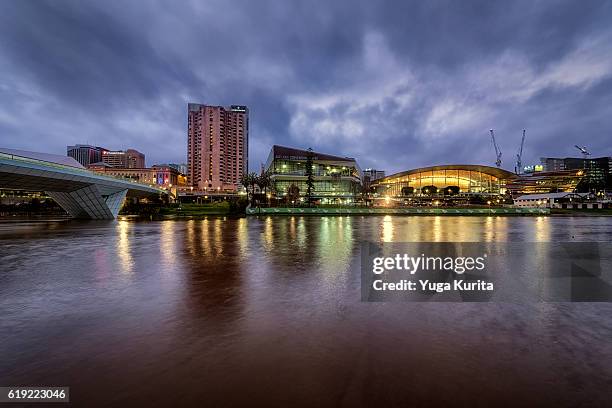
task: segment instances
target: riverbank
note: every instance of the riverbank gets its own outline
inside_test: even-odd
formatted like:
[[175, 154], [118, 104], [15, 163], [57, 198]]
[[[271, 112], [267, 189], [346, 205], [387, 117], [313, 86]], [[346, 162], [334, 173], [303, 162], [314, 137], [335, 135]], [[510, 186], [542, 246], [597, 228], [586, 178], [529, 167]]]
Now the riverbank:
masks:
[[247, 208], [246, 215], [495, 215], [499, 216], [520, 215], [550, 215], [550, 209], [542, 208], [415, 208], [309, 208], [274, 207], [276, 208]]
[[[345, 215], [412, 215], [429, 215], [486, 216], [490, 215], [503, 216], [521, 215], [525, 216], [534, 215], [538, 216], [547, 215], [554, 216], [591, 217], [612, 216], [612, 209], [574, 209], [498, 208], [370, 208], [330, 207], [305, 208], [295, 207], [253, 208], [246, 209], [242, 206], [233, 206], [227, 202], [199, 204], [183, 204], [179, 206], [157, 207], [153, 210], [145, 211], [141, 213], [131, 212], [122, 212], [120, 218], [159, 219], [194, 219], [215, 216], [240, 217], [258, 215], [315, 215], [322, 216]], [[19, 213], [0, 214], [0, 220], [4, 221], [17, 220], [45, 220], [56, 219], [68, 220], [72, 219], [65, 213], [25, 214]]]
[[560, 209], [554, 208], [556, 209], [551, 209], [551, 215], [562, 216], [612, 216], [612, 209]]

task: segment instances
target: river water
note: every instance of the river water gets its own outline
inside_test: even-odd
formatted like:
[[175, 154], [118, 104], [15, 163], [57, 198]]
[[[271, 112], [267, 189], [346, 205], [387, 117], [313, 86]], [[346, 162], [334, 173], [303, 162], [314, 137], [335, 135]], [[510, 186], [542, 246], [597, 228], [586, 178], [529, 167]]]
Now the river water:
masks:
[[274, 217], [175, 221], [49, 222], [0, 222], [0, 385], [47, 385], [70, 386], [73, 406], [429, 406], [433, 405], [472, 406], [610, 406], [612, 402], [612, 303], [369, 303], [360, 301], [360, 242], [473, 241], [612, 241], [612, 217], [385, 217]]

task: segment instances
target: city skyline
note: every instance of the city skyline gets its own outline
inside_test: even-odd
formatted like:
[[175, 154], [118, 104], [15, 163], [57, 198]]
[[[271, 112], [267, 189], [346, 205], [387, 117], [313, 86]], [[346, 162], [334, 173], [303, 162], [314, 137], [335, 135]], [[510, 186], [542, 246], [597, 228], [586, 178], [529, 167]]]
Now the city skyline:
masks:
[[[291, 6], [278, 2], [237, 5], [229, 15], [213, 13], [221, 6], [212, 2], [187, 4], [179, 9], [167, 3], [141, 5], [85, 2], [61, 3], [24, 1], [0, 4], [0, 73], [0, 146], [62, 154], [68, 144], [85, 143], [119, 149], [130, 147], [145, 153], [150, 163], [186, 162], [187, 104], [246, 105], [250, 110], [249, 170], [257, 172], [273, 144], [344, 154], [358, 158], [361, 166], [384, 170], [389, 174], [409, 168], [445, 163], [493, 164], [495, 159], [487, 129], [494, 128], [503, 152], [503, 168], [512, 170], [523, 127], [527, 129], [523, 164], [539, 164], [539, 157], [580, 157], [574, 144], [586, 145], [595, 157], [610, 156], [612, 66], [610, 17], [612, 8], [609, 2], [575, 3], [504, 3], [473, 2], [468, 6], [451, 2], [427, 3], [388, 3], [384, 8], [371, 3], [337, 2], [313, 9], [302, 2]], [[139, 24], [144, 14], [149, 24]]]

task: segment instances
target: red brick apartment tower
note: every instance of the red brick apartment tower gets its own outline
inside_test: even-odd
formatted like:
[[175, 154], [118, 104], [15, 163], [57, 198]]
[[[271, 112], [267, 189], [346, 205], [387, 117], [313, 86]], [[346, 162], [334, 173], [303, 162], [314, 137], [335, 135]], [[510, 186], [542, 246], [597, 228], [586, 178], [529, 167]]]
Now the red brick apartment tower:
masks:
[[247, 106], [233, 105], [229, 107], [213, 106], [189, 103], [188, 108], [188, 183], [193, 189], [212, 191], [236, 191], [241, 177], [248, 170], [248, 129], [249, 115]]

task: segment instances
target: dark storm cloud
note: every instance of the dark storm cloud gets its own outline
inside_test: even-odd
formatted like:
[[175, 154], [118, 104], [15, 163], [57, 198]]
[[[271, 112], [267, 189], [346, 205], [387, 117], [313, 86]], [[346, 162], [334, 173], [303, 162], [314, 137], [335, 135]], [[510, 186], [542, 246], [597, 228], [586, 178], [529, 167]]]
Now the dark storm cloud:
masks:
[[362, 167], [373, 166], [391, 171], [438, 163], [493, 163], [494, 157], [487, 129], [495, 127], [504, 155], [504, 166], [511, 170], [523, 127], [528, 130], [524, 163], [533, 163], [543, 155], [575, 156], [573, 144], [587, 144], [595, 155], [611, 155], [612, 86], [612, 2], [588, 2], [404, 2], [341, 1], [327, 2], [240, 1], [154, 2], [22, 1], [0, 2], [0, 146], [64, 153], [66, 144], [89, 142], [115, 149], [133, 147], [145, 152], [148, 163], [186, 161], [186, 103], [245, 104], [251, 108], [250, 167], [256, 170], [274, 143], [314, 149], [358, 158]]

